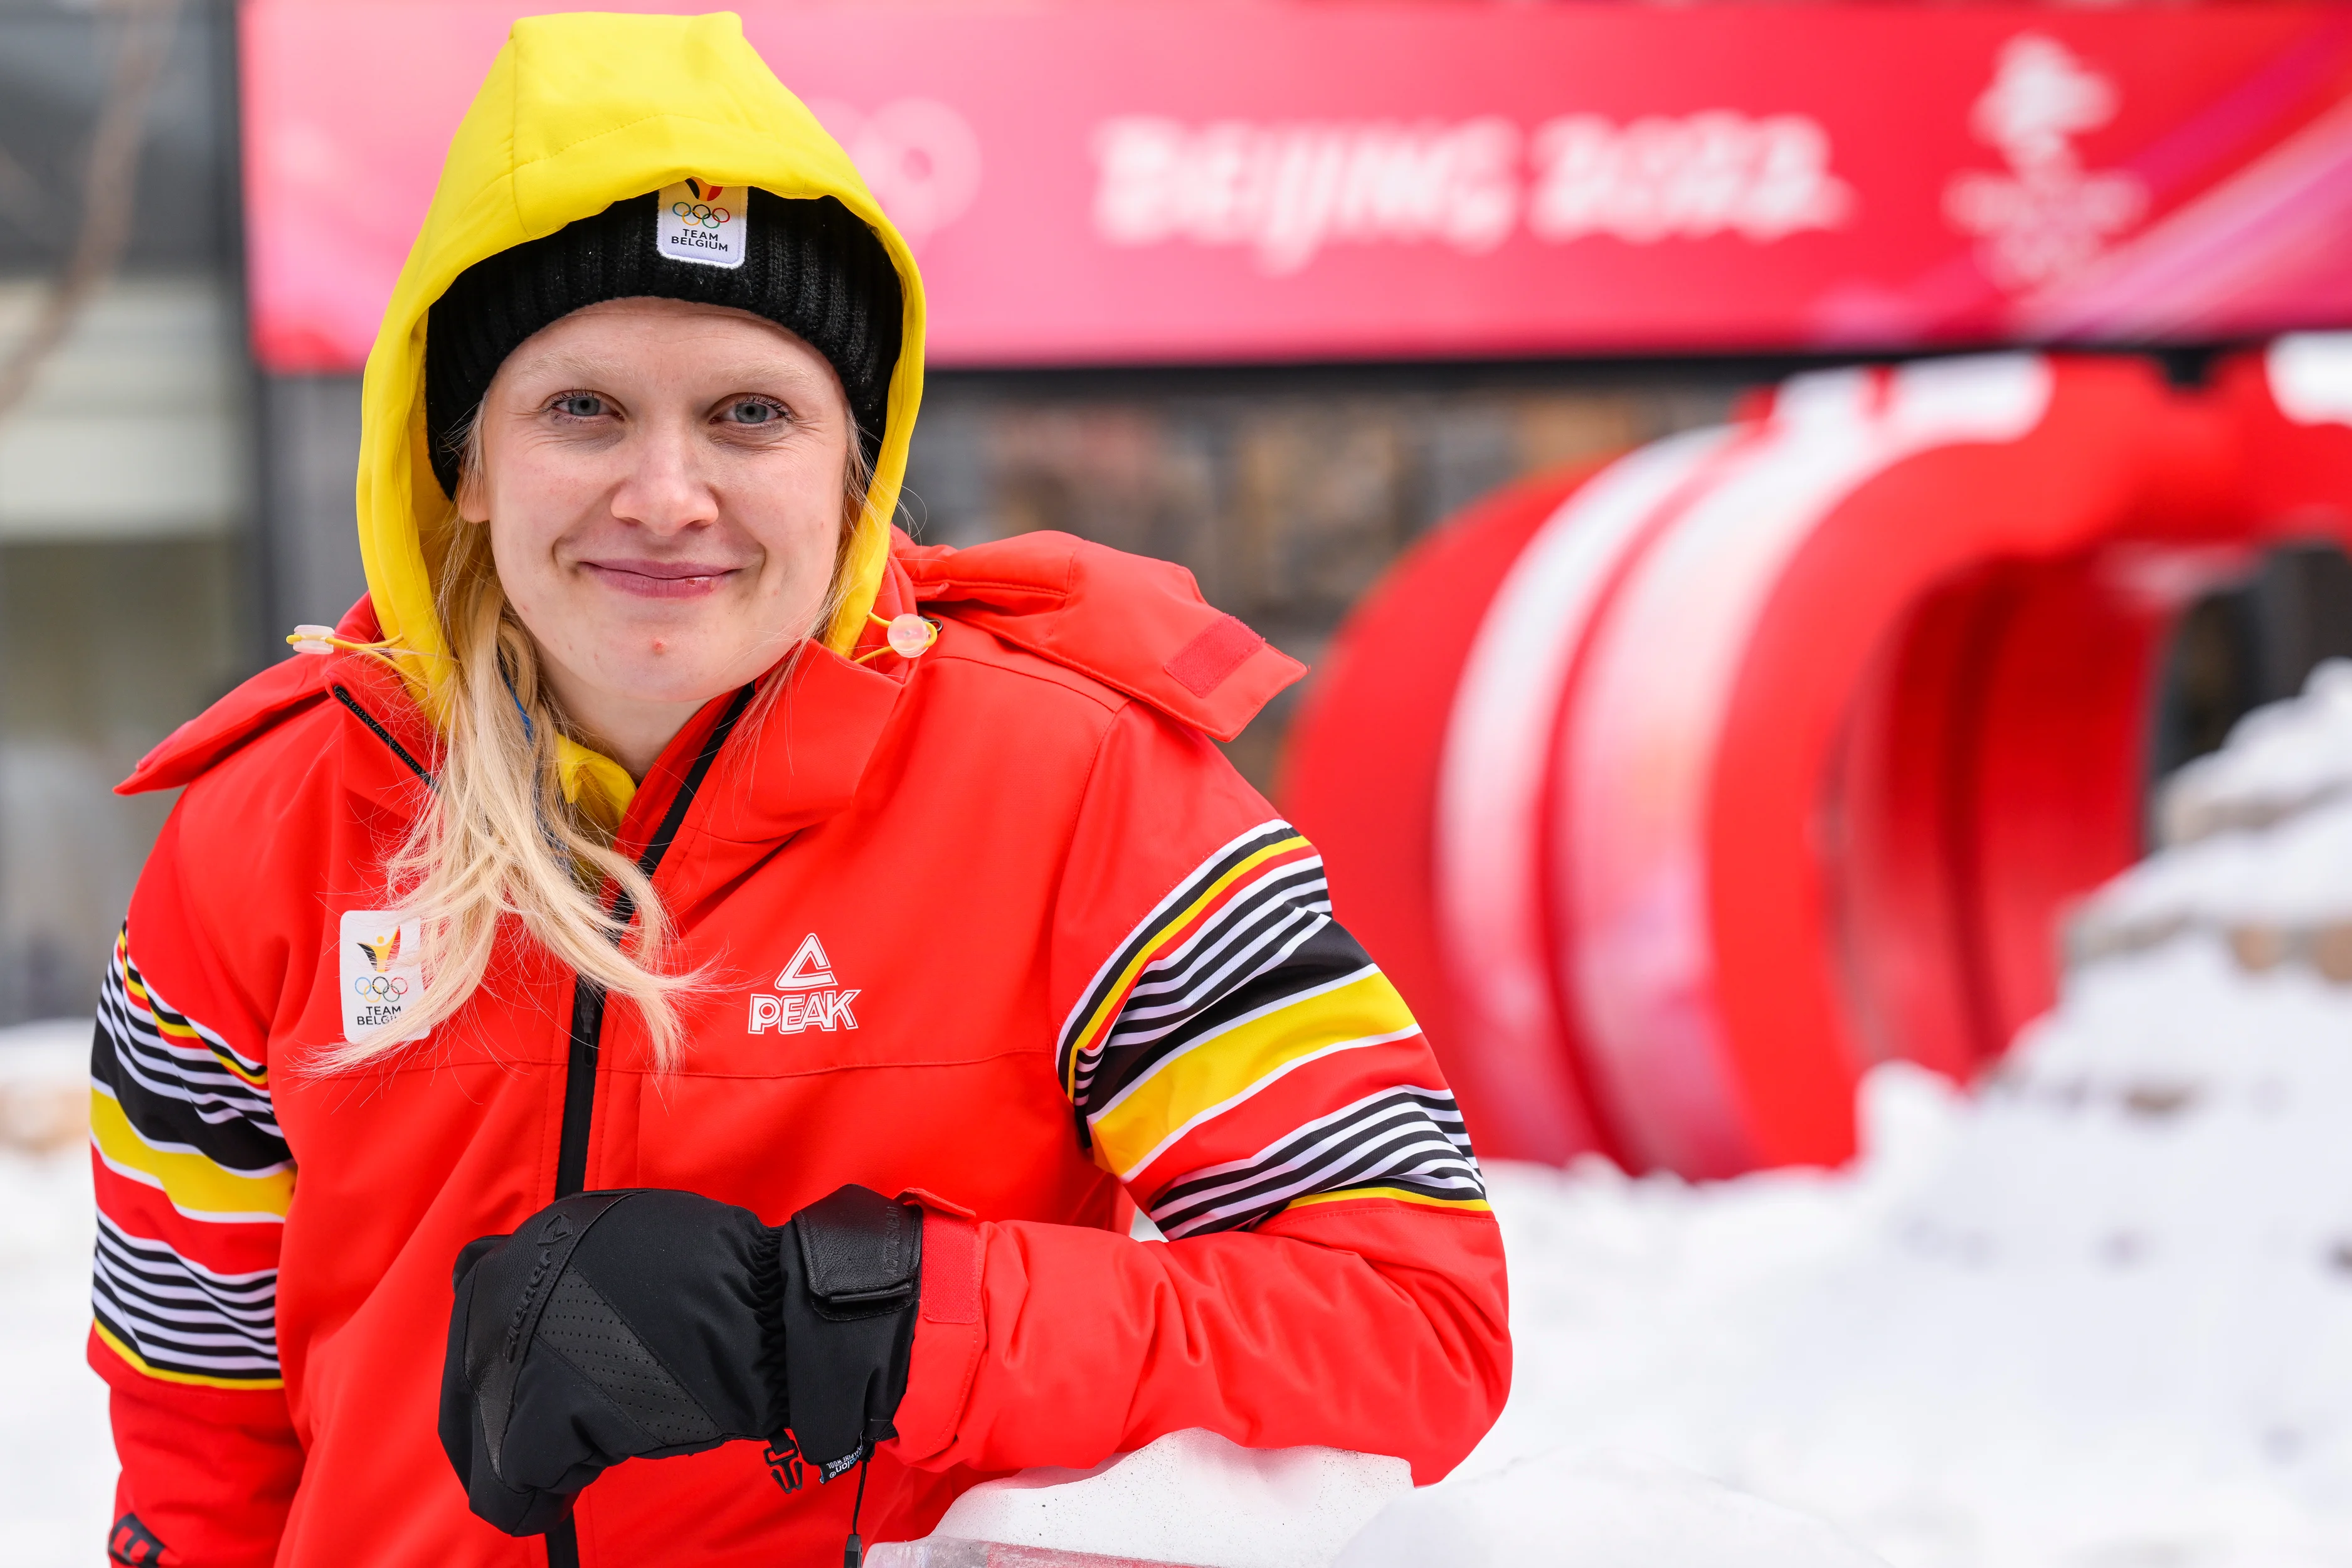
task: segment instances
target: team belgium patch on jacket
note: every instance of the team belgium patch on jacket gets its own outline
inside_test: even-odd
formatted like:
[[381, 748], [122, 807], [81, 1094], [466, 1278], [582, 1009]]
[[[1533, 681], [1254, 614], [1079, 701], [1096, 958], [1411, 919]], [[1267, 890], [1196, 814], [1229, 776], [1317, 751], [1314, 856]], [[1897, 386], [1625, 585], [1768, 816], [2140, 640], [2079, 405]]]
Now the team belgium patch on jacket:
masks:
[[812, 1028], [831, 1032], [859, 1027], [852, 1008], [860, 990], [842, 987], [817, 934], [808, 933], [775, 981], [775, 994], [755, 994], [750, 998], [748, 1029], [751, 1034], [798, 1034]]
[[[339, 945], [341, 1005], [347, 1039], [356, 1039], [362, 1033], [399, 1023], [410, 1002], [423, 988], [420, 921], [400, 920], [394, 911], [352, 910], [341, 915]], [[421, 1033], [404, 1038], [423, 1038]]]

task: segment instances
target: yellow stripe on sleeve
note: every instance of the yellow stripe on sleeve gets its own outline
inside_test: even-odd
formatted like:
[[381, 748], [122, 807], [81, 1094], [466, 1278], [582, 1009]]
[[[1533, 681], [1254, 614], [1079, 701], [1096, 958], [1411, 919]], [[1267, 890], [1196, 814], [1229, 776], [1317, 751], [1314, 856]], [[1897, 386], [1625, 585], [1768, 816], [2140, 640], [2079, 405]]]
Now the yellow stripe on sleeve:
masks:
[[1307, 1194], [1292, 1200], [1286, 1207], [1294, 1209], [1353, 1199], [1380, 1198], [1432, 1207], [1491, 1213], [1491, 1204], [1484, 1198], [1450, 1199], [1391, 1186], [1364, 1186], [1330, 1192]]
[[268, 1087], [268, 1074], [265, 1071], [248, 1068], [226, 1047], [199, 1037], [200, 1042], [204, 1044], [216, 1061], [227, 1071], [250, 1087], [266, 1091]]
[[152, 999], [142, 994], [159, 1034], [204, 1050], [222, 1068], [250, 1087], [259, 1089], [268, 1089], [268, 1072], [247, 1067], [226, 1045], [208, 1037], [198, 1028], [189, 1024], [173, 1022], [153, 1009]]
[[1111, 1105], [1089, 1122], [1100, 1159], [1113, 1173], [1125, 1177], [1146, 1163], [1179, 1133], [1206, 1116], [1244, 1098], [1292, 1066], [1332, 1050], [1391, 1041], [1417, 1032], [1410, 1009], [1383, 973], [1372, 968], [1351, 981], [1300, 996], [1191, 1043], [1122, 1090]]
[[91, 1138], [102, 1158], [117, 1172], [161, 1189], [175, 1209], [191, 1218], [223, 1222], [282, 1220], [289, 1209], [295, 1173], [289, 1163], [250, 1173], [232, 1171], [186, 1145], [151, 1142], [139, 1133], [113, 1096], [93, 1087], [90, 1109]]
[[1293, 835], [1252, 853], [1214, 881], [1175, 916], [1165, 921], [1121, 973], [1118, 980], [1071, 1045], [1064, 1092], [1075, 1093], [1076, 1062], [1123, 1007], [1139, 973], [1160, 952], [1169, 932], [1184, 929], [1205, 908], [1236, 882], [1252, 875], [1267, 861], [1309, 847], [1303, 836]]
[[187, 1373], [155, 1367], [100, 1323], [93, 1323], [92, 1328], [98, 1338], [134, 1370], [148, 1377], [170, 1383], [226, 1389], [262, 1391], [283, 1388], [283, 1376], [236, 1378]]
[[174, 1020], [167, 1005], [160, 1005], [142, 979], [133, 977], [127, 961], [127, 947], [121, 938], [118, 940], [118, 957], [124, 958], [123, 991], [153, 1025], [160, 1036], [201, 1048], [214, 1057], [224, 1068], [254, 1089], [267, 1089], [268, 1073], [263, 1068], [248, 1066], [223, 1042], [211, 1038], [191, 1022]]

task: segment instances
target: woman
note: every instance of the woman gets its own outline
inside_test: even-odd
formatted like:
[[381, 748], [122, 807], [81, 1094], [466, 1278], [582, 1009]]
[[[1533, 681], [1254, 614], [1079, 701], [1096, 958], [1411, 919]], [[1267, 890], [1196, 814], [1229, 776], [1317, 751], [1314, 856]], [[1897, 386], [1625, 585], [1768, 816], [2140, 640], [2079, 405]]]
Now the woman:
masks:
[[[1297, 670], [1165, 567], [1046, 534], [965, 552], [918, 548], [888, 529], [919, 393], [923, 296], [912, 260], [842, 153], [743, 43], [735, 19], [572, 16], [520, 22], [464, 124], [369, 363], [358, 503], [369, 597], [160, 747], [124, 788], [186, 786], [135, 892], [100, 1005], [92, 1104], [101, 1219], [91, 1361], [110, 1384], [122, 1475], [111, 1555], [126, 1563], [829, 1563], [862, 1497], [864, 1535], [918, 1536], [973, 1480], [1031, 1464], [1082, 1465], [1193, 1426], [1257, 1447], [1322, 1443], [1403, 1456], [1423, 1481], [1445, 1473], [1491, 1423], [1508, 1382], [1502, 1255], [1457, 1113], [1396, 993], [1330, 916], [1317, 858], [1214, 751]], [[1171, 1240], [1126, 1235], [1129, 1195]]]

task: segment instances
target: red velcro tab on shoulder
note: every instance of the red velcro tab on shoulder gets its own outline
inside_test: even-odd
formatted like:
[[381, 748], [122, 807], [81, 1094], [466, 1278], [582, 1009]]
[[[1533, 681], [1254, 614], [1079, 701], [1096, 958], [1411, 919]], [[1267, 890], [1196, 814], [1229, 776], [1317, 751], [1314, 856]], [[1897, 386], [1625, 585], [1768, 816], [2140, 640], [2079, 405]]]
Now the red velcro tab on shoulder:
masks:
[[1055, 531], [1039, 531], [967, 549], [916, 546], [898, 536], [894, 560], [908, 574], [916, 599], [1027, 651], [1073, 670], [1219, 739], [1233, 740], [1274, 695], [1303, 676], [1305, 668], [1202, 599], [1192, 574], [1171, 563], [1132, 555]]
[[1265, 646], [1265, 640], [1237, 618], [1227, 614], [1171, 658], [1163, 667], [1171, 678], [1199, 697], [1208, 697], [1260, 648]]

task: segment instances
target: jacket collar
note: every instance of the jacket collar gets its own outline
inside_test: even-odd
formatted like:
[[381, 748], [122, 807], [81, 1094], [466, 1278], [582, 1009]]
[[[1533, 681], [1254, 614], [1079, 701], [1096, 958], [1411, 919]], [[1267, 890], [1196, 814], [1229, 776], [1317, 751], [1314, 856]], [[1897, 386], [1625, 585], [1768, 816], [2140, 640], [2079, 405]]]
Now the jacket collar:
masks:
[[[803, 644], [756, 697], [716, 755], [656, 871], [656, 884], [676, 910], [684, 912], [709, 889], [731, 882], [791, 837], [841, 813], [855, 801], [868, 764], [898, 708], [914, 663], [890, 652], [881, 626], [915, 603], [905, 571], [893, 561], [879, 585], [873, 621], [849, 658], [812, 640]], [[734, 695], [714, 699], [672, 742], [646, 775], [622, 825], [620, 843], [625, 853], [639, 854], [671, 809], [678, 790]]]
[[[904, 689], [903, 679], [856, 664], [812, 641], [803, 645], [772, 689], [760, 691], [713, 762], [680, 828], [681, 835], [763, 849], [843, 810], [855, 799], [860, 781]], [[716, 700], [679, 733], [649, 773], [623, 826], [622, 843], [632, 849], [641, 845], [669, 809], [681, 783], [731, 695]]]

